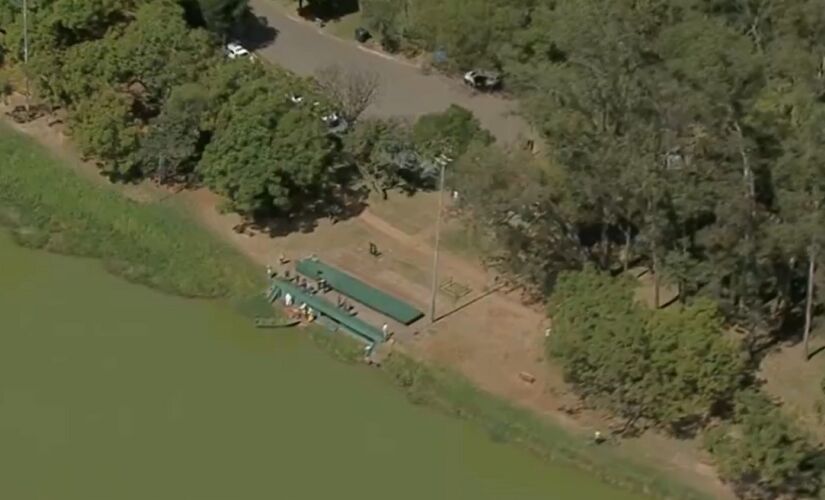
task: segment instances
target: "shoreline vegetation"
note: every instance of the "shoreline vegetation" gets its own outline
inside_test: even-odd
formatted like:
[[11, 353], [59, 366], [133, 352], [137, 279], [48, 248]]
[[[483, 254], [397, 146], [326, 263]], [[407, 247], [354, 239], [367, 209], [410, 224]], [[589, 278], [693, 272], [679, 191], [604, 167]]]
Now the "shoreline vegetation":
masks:
[[[63, 254], [100, 259], [108, 271], [129, 280], [166, 292], [194, 298], [229, 298], [241, 314], [260, 313], [262, 303], [247, 298], [261, 288], [262, 280], [256, 278], [253, 265], [190, 221], [178, 209], [134, 202], [116, 192], [94, 184], [59, 164], [63, 162], [29, 138], [0, 123], [0, 225], [9, 227], [16, 242], [24, 246]], [[515, 444], [548, 461], [589, 471], [605, 482], [627, 490], [659, 497], [685, 499], [707, 498], [689, 487], [666, 478], [666, 473], [632, 462], [607, 446], [595, 447], [587, 437], [578, 436], [475, 387], [464, 377], [449, 370], [417, 360], [397, 349], [381, 366], [381, 375], [404, 391], [412, 403], [463, 419], [487, 431], [494, 442]], [[361, 359], [362, 349], [349, 337], [331, 334], [320, 328], [310, 328], [309, 335], [314, 343], [340, 361], [356, 364]]]
[[164, 292], [195, 298], [219, 298], [237, 294], [248, 295], [263, 286], [263, 281], [255, 277], [253, 266], [231, 249], [207, 235], [175, 210], [152, 204], [139, 204], [111, 190], [99, 188], [71, 171], [58, 165], [59, 161], [33, 141], [4, 124], [0, 124], [0, 157], [3, 164], [0, 170], [0, 225], [10, 226], [15, 241], [25, 247], [43, 249], [51, 252], [100, 259], [109, 271], [130, 281], [146, 285]]

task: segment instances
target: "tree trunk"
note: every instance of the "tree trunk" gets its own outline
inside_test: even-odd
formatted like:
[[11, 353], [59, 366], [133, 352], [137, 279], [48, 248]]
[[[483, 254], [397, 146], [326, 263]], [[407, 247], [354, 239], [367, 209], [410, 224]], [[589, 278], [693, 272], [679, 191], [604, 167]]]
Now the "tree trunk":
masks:
[[[751, 218], [755, 220], [756, 214], [756, 191], [755, 176], [751, 166], [745, 142], [744, 134], [738, 120], [734, 124], [734, 128], [737, 134], [739, 145], [739, 152], [742, 164], [742, 170], [743, 180], [745, 185], [746, 195], [750, 205], [750, 210]], [[751, 228], [749, 228], [747, 236], [750, 239], [750, 232]]]
[[647, 206], [647, 211], [650, 222], [650, 251], [652, 263], [652, 269], [654, 281], [654, 308], [658, 310], [660, 303], [660, 282], [659, 261], [657, 249], [657, 241], [659, 236], [658, 229], [658, 225], [654, 208], [656, 204], [653, 199], [648, 199]]
[[658, 309], [660, 305], [660, 280], [658, 260], [656, 249], [652, 249], [651, 255], [652, 259], [653, 274], [654, 284], [654, 308]]
[[609, 255], [608, 230], [606, 213], [604, 213], [603, 219], [601, 225], [601, 266], [603, 270], [608, 269]]
[[623, 258], [623, 268], [626, 273], [629, 267], [630, 256], [631, 248], [631, 231], [629, 227], [626, 227], [624, 231], [625, 241], [625, 246]]
[[809, 259], [807, 289], [806, 297], [805, 318], [803, 337], [803, 346], [804, 358], [807, 362], [809, 358], [809, 342], [812, 320], [813, 299], [814, 291], [814, 280], [816, 256], [816, 248], [812, 245], [809, 250]]

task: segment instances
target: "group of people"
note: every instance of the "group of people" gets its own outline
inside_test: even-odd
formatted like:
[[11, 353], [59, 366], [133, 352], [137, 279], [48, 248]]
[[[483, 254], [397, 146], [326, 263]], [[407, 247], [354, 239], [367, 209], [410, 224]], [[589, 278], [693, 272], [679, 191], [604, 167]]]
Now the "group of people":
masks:
[[[314, 310], [305, 303], [303, 302], [299, 305], [298, 309], [303, 320], [310, 322], [314, 321], [316, 318], [316, 314]], [[287, 292], [284, 296], [284, 305], [288, 308], [292, 307], [294, 300], [292, 294]]]
[[[313, 295], [319, 292], [325, 293], [331, 289], [325, 279], [321, 278], [318, 281], [317, 287], [312, 285], [308, 280], [297, 275], [292, 276], [287, 269], [284, 273], [284, 279], [290, 282], [295, 282], [300, 289]], [[302, 319], [312, 323], [316, 318], [316, 312], [305, 303], [303, 302], [298, 306]], [[336, 306], [351, 315], [355, 315], [357, 312], [354, 305], [348, 302], [345, 297], [338, 295]], [[284, 303], [287, 308], [293, 307], [294, 297], [289, 292], [284, 295]], [[278, 274], [271, 265], [266, 265], [267, 276], [272, 279], [278, 276]], [[388, 323], [382, 324], [382, 334], [385, 339], [389, 338], [391, 334]], [[282, 264], [289, 262], [282, 253], [278, 261]], [[371, 243], [371, 252], [377, 251], [377, 247]]]
[[[278, 273], [271, 265], [267, 265], [266, 268], [267, 276], [271, 279], [277, 277]], [[285, 264], [289, 263], [289, 260], [282, 252], [279, 256], [278, 262], [280, 266], [284, 266]], [[289, 271], [285, 271], [285, 275], [289, 280]]]
[[354, 305], [347, 301], [345, 297], [338, 295], [336, 302], [336, 307], [343, 310], [351, 315], [355, 315], [356, 313]]

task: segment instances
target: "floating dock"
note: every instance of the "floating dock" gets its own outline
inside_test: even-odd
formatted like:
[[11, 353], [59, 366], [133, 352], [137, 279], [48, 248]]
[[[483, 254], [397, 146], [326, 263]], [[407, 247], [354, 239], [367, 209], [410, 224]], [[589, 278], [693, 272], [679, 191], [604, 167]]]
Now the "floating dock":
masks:
[[423, 313], [414, 307], [342, 271], [324, 263], [316, 258], [309, 258], [298, 261], [296, 269], [299, 273], [313, 280], [323, 279], [329, 287], [350, 298], [376, 311], [405, 325], [409, 325], [423, 317]]
[[380, 343], [384, 341], [383, 333], [377, 328], [352, 315], [323, 298], [306, 291], [292, 283], [275, 277], [268, 297], [272, 301], [288, 292], [296, 304], [304, 303], [315, 312], [331, 320], [336, 324], [372, 344]]

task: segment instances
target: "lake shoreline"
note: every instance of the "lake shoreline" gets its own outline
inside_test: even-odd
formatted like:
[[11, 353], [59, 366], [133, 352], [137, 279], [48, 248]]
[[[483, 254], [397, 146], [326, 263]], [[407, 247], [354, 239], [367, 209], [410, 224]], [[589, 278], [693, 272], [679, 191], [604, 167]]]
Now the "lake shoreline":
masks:
[[[97, 186], [68, 169], [32, 139], [10, 131], [0, 128], [0, 149], [9, 160], [0, 172], [0, 223], [11, 228], [16, 241], [24, 246], [60, 253], [96, 258], [102, 260], [107, 270], [128, 280], [167, 292], [189, 297], [248, 297], [264, 285], [247, 259], [172, 208], [133, 202], [112, 190]], [[656, 470], [629, 462], [606, 446], [597, 449], [587, 440], [476, 388], [463, 376], [416, 359], [398, 350], [381, 367], [382, 375], [402, 389], [411, 401], [466, 420], [486, 430], [494, 441], [515, 443], [546, 459], [592, 472], [605, 482], [633, 491], [669, 498], [704, 498], [687, 487], [665, 479]], [[338, 359], [349, 362], [359, 362], [361, 350], [347, 345], [351, 339], [313, 330], [315, 343]]]

